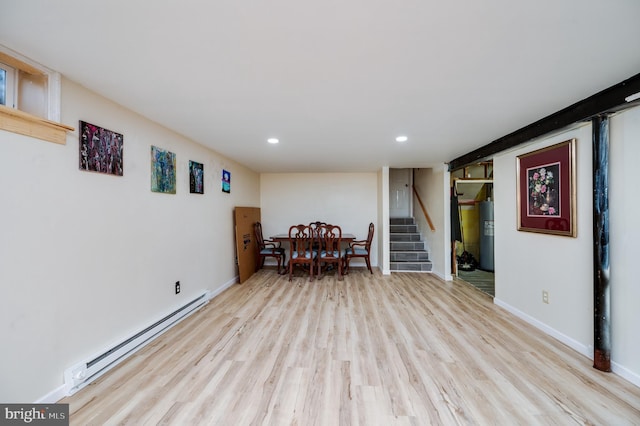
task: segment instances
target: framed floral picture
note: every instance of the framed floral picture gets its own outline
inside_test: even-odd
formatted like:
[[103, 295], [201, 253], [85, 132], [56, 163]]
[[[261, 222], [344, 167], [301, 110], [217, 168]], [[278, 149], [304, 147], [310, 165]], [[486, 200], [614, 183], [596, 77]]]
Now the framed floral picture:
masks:
[[576, 237], [576, 207], [575, 172], [576, 140], [572, 139], [522, 155], [517, 157], [517, 179], [518, 231], [525, 231]]

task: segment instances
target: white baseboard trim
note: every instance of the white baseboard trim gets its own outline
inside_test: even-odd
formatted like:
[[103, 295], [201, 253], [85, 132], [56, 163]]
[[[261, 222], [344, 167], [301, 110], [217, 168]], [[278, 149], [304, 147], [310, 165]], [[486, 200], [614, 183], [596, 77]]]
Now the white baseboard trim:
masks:
[[439, 271], [432, 270], [431, 272], [434, 276], [435, 275], [443, 281], [451, 281], [453, 280], [453, 276], [450, 274], [444, 274]]
[[533, 317], [506, 303], [497, 298], [494, 298], [494, 303], [518, 317], [568, 346], [583, 355], [589, 359], [593, 360], [593, 355], [588, 346], [581, 343], [570, 337], [565, 335]]
[[625, 367], [611, 360], [611, 366], [612, 372], [616, 374], [638, 387], [640, 387], [640, 375], [636, 374], [637, 373], [631, 371]]
[[[494, 298], [494, 303], [520, 318], [575, 350], [589, 359], [593, 361], [593, 347], [585, 345], [563, 334], [525, 313], [511, 306], [497, 298]], [[640, 388], [640, 375], [611, 360], [611, 368], [612, 372], [636, 386]]]
[[239, 282], [239, 276], [235, 276], [235, 277], [223, 284], [220, 288], [213, 290], [211, 290], [207, 291], [207, 300], [211, 300], [212, 299], [233, 285]]
[[64, 384], [50, 392], [46, 395], [40, 398], [33, 403], [37, 404], [52, 404], [56, 403], [62, 399], [67, 396], [66, 390], [66, 386]]

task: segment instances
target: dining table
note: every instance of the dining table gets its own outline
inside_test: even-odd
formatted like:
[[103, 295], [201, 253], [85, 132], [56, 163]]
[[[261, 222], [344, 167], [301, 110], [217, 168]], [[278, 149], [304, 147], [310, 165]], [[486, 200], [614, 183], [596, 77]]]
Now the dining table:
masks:
[[[289, 237], [288, 233], [281, 233], [270, 237], [270, 241], [280, 242], [280, 243], [289, 241]], [[345, 243], [349, 243], [353, 242], [356, 238], [357, 237], [353, 234], [347, 233], [343, 233], [341, 239], [341, 241]]]
[[[281, 243], [289, 243], [289, 233], [280, 233], [270, 237], [270, 241]], [[343, 233], [341, 238], [341, 242], [346, 243], [350, 243], [356, 240], [356, 235], [349, 233]], [[289, 267], [285, 265], [285, 266], [280, 273], [282, 275], [286, 274], [286, 271]]]

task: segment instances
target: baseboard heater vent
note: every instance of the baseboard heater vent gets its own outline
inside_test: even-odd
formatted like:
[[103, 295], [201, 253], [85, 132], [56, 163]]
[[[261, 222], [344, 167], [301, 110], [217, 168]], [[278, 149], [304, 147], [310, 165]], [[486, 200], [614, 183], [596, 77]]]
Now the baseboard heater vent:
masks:
[[90, 383], [157, 337], [172, 326], [192, 313], [200, 307], [208, 302], [208, 294], [205, 293], [146, 328], [88, 361], [76, 365], [64, 371], [64, 377], [66, 392], [67, 395], [71, 395]]

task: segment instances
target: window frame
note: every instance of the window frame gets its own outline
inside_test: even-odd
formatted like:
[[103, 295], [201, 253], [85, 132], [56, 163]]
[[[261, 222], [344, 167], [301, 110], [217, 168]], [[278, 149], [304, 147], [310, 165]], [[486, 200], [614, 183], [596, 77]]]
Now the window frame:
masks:
[[5, 103], [0, 105], [4, 105], [6, 106], [16, 108], [16, 98], [15, 94], [17, 89], [17, 81], [16, 76], [17, 70], [13, 67], [0, 61], [0, 69], [5, 72]]
[[[60, 123], [61, 77], [59, 73], [47, 68], [0, 44], [0, 63], [4, 64], [15, 69], [14, 78], [14, 97], [13, 104], [17, 107], [11, 107], [0, 105], [0, 129], [38, 138], [44, 140], [61, 144], [66, 144], [66, 133], [74, 131], [74, 128]], [[20, 72], [44, 77], [46, 81], [44, 89], [46, 117], [39, 117], [20, 110], [20, 102], [18, 90]]]

